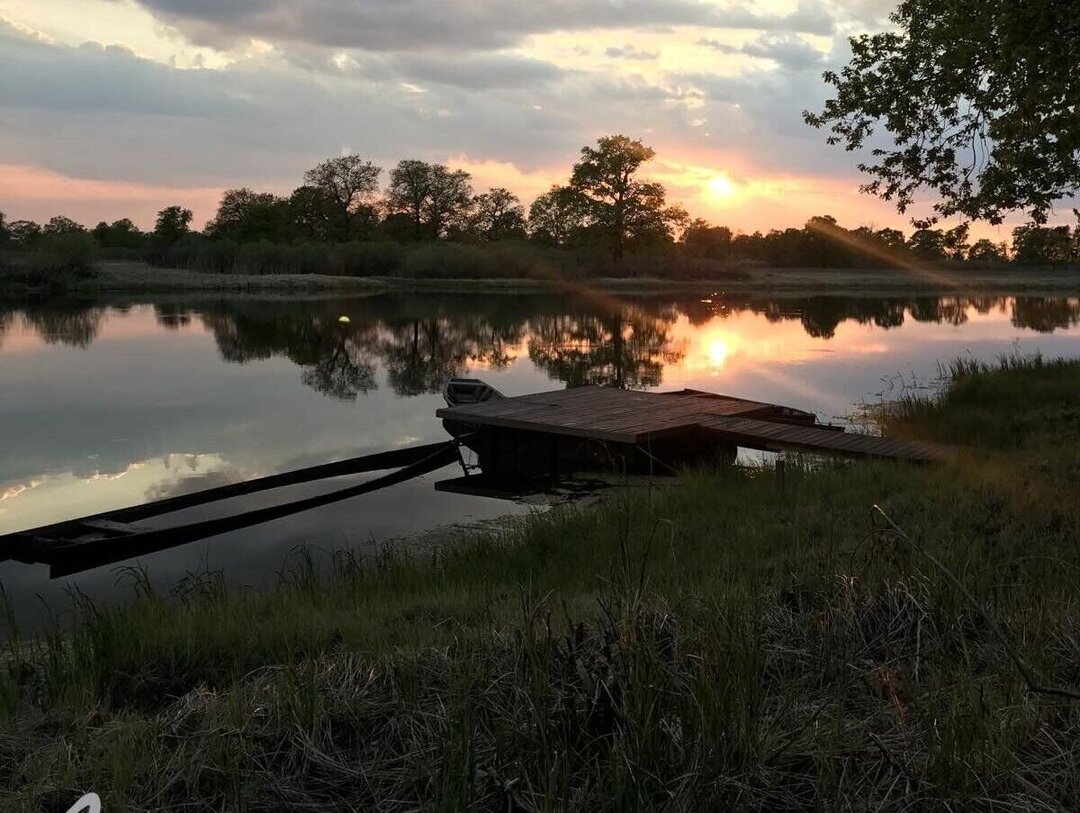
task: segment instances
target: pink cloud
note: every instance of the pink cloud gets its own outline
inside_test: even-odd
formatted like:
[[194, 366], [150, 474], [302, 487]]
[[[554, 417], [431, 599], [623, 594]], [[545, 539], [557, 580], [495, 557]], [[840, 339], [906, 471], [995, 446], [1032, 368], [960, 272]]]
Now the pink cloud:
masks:
[[221, 193], [221, 188], [157, 186], [125, 181], [113, 181], [71, 177], [41, 167], [0, 163], [0, 207], [10, 220], [25, 219], [44, 221], [56, 214], [63, 214], [91, 227], [101, 220], [111, 221], [128, 216], [144, 229], [152, 227], [157, 211], [177, 203], [193, 210], [196, 224], [201, 225], [215, 213]]

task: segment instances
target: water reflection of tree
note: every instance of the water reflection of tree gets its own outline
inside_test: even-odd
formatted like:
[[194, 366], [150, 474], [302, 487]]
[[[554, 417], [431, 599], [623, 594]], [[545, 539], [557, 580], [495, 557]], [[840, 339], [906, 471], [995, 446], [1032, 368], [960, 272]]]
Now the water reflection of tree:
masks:
[[1049, 333], [1055, 330], [1076, 326], [1080, 321], [1080, 299], [1059, 297], [1017, 297], [1013, 303], [1012, 324], [1017, 327], [1031, 329], [1040, 332]]
[[626, 389], [641, 389], [660, 385], [664, 366], [679, 363], [685, 354], [684, 346], [674, 343], [670, 335], [670, 326], [674, 319], [648, 315], [636, 309], [564, 315], [545, 315], [534, 319], [528, 345], [530, 359], [551, 377], [573, 387], [585, 385], [611, 386]]
[[23, 319], [26, 325], [34, 330], [46, 344], [57, 344], [82, 348], [89, 347], [99, 334], [107, 311], [107, 307], [58, 302], [60, 303], [36, 303], [26, 306], [23, 310]]
[[359, 344], [352, 338], [343, 336], [335, 345], [330, 353], [322, 356], [313, 364], [304, 366], [301, 378], [303, 383], [324, 394], [343, 400], [355, 400], [359, 395], [376, 389], [375, 370], [367, 348]]
[[946, 323], [956, 326], [964, 325], [968, 320], [972, 303], [968, 299], [949, 297], [918, 297], [911, 302], [910, 310], [912, 318], [919, 322], [926, 323]]
[[13, 308], [5, 307], [0, 303], [0, 347], [1, 349], [6, 335], [14, 321], [15, 314]]
[[301, 314], [270, 312], [262, 314], [226, 312], [207, 312], [202, 314], [202, 322], [213, 334], [222, 358], [227, 361], [241, 363], [283, 355], [302, 368], [301, 379], [305, 384], [331, 397], [350, 400], [377, 387], [373, 354], [374, 330], [368, 325], [340, 325], [333, 316], [321, 312]]
[[[706, 297], [642, 297], [583, 304], [552, 296], [485, 296], [480, 302], [476, 298], [397, 295], [338, 301], [291, 302], [239, 299], [190, 305], [170, 303], [153, 306], [158, 323], [171, 330], [188, 324], [196, 313], [213, 335], [223, 360], [239, 363], [281, 356], [300, 366], [303, 383], [334, 398], [352, 399], [375, 388], [377, 364], [384, 364], [391, 389], [406, 396], [439, 391], [447, 379], [475, 367], [501, 370], [514, 360], [514, 349], [528, 337], [529, 357], [543, 372], [568, 385], [597, 384], [640, 389], [661, 384], [664, 365], [679, 363], [685, 350], [671, 340], [671, 325], [682, 316], [699, 328], [713, 319], [753, 312], [771, 323], [797, 321], [809, 335], [831, 340], [841, 324], [850, 321], [889, 329], [903, 325], [906, 315], [921, 323], [964, 325], [973, 313], [1010, 312], [1014, 327], [1047, 332], [1080, 324], [1080, 299], [1061, 297], [840, 297], [763, 297], [719, 294]], [[98, 336], [106, 316], [128, 309], [83, 302], [61, 301], [0, 305], [0, 341], [13, 324], [23, 323], [48, 343], [86, 348]], [[342, 311], [350, 315], [349, 325], [337, 321]]]
[[[238, 311], [236, 305], [205, 310], [203, 321], [213, 333], [223, 360], [240, 363], [282, 354], [303, 368], [302, 379], [304, 383], [332, 397], [349, 398], [376, 388], [375, 371], [380, 360], [386, 368], [389, 386], [401, 396], [439, 391], [450, 377], [462, 374], [472, 363], [492, 369], [506, 367], [514, 358], [510, 349], [521, 341], [525, 318], [506, 314], [493, 318], [476, 314], [474, 303], [454, 313], [434, 300], [420, 300], [410, 309], [393, 299], [333, 304], [350, 311], [350, 323], [340, 324], [337, 313], [316, 305], [297, 306], [279, 305]], [[415, 318], [404, 317], [411, 310]]]
[[184, 327], [190, 324], [192, 318], [190, 310], [186, 307], [172, 303], [166, 303], [162, 304], [155, 304], [154, 309], [156, 322], [167, 329], [174, 330]]
[[484, 318], [470, 315], [453, 318], [445, 316], [407, 321], [388, 326], [379, 345], [379, 355], [385, 365], [390, 386], [399, 395], [409, 396], [440, 391], [449, 379], [462, 374], [470, 363], [482, 365], [489, 369], [502, 369], [514, 360], [508, 349], [521, 341], [522, 324], [493, 324]]

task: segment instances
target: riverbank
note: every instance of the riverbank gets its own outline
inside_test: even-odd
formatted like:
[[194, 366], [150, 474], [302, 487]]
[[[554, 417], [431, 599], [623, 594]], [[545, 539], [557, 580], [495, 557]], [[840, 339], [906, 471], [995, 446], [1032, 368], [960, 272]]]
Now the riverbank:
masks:
[[67, 630], [33, 641], [9, 640], [0, 685], [0, 801], [11, 810], [62, 809], [86, 790], [102, 794], [106, 809], [452, 809], [535, 810], [933, 808], [1071, 809], [1080, 801], [1074, 770], [1080, 758], [1080, 701], [1029, 689], [1024, 676], [1055, 688], [1080, 685], [1080, 603], [1078, 597], [1080, 363], [1011, 362], [996, 370], [961, 364], [940, 398], [903, 400], [883, 419], [890, 435], [971, 445], [975, 450], [955, 467], [913, 467], [880, 462], [724, 470], [687, 476], [681, 487], [622, 495], [597, 506], [557, 509], [446, 548], [431, 558], [386, 550], [368, 560], [340, 553], [330, 562], [294, 559], [271, 592], [229, 587], [212, 574], [190, 579], [169, 601], [140, 588], [127, 608], [109, 609], [80, 602]]
[[888, 269], [736, 269], [723, 276], [705, 280], [671, 280], [651, 278], [568, 278], [426, 279], [375, 276], [361, 277], [308, 274], [277, 274], [261, 275], [217, 274], [153, 267], [144, 263], [112, 262], [97, 264], [93, 277], [72, 281], [67, 290], [74, 294], [163, 292], [300, 292], [357, 293], [391, 291], [474, 292], [544, 292], [587, 288], [613, 292], [676, 291], [806, 295], [813, 294], [896, 296], [915, 293], [930, 295], [1031, 294], [1080, 295], [1080, 272], [1076, 269], [1046, 269], [952, 270], [935, 272]]

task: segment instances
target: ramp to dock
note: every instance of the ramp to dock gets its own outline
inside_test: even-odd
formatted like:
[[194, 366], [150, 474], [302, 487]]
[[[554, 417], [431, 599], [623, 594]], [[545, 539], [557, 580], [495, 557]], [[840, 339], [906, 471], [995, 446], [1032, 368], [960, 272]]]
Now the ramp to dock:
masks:
[[702, 431], [720, 443], [730, 443], [749, 449], [921, 461], [941, 460], [951, 456], [950, 448], [927, 443], [895, 440], [851, 433], [817, 424], [814, 414], [785, 406], [690, 390], [668, 393], [629, 391], [591, 386], [502, 399], [438, 410], [437, 417], [477, 428], [494, 427], [645, 447], [652, 441]]

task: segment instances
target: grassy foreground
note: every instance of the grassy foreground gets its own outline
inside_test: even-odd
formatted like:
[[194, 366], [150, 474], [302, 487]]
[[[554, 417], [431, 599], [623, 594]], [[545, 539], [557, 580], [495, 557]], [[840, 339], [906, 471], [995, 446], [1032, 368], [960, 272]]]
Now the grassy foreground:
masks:
[[83, 790], [101, 793], [105, 810], [373, 810], [1076, 809], [1080, 804], [1080, 700], [1029, 689], [1021, 669], [1042, 685], [1080, 689], [1080, 364], [1032, 360], [993, 369], [957, 364], [952, 384], [934, 401], [904, 400], [885, 417], [889, 432], [981, 446], [951, 468], [872, 463], [815, 467], [789, 459], [784, 468], [690, 474], [681, 487], [620, 496], [598, 507], [561, 510], [526, 520], [500, 536], [467, 541], [428, 560], [387, 552], [370, 559], [341, 554], [328, 563], [294, 560], [271, 592], [234, 591], [213, 576], [193, 577], [167, 600], [137, 584], [131, 604], [120, 610], [79, 603], [72, 627], [35, 641], [12, 636], [0, 680], [0, 807], [17, 810], [66, 809]]

